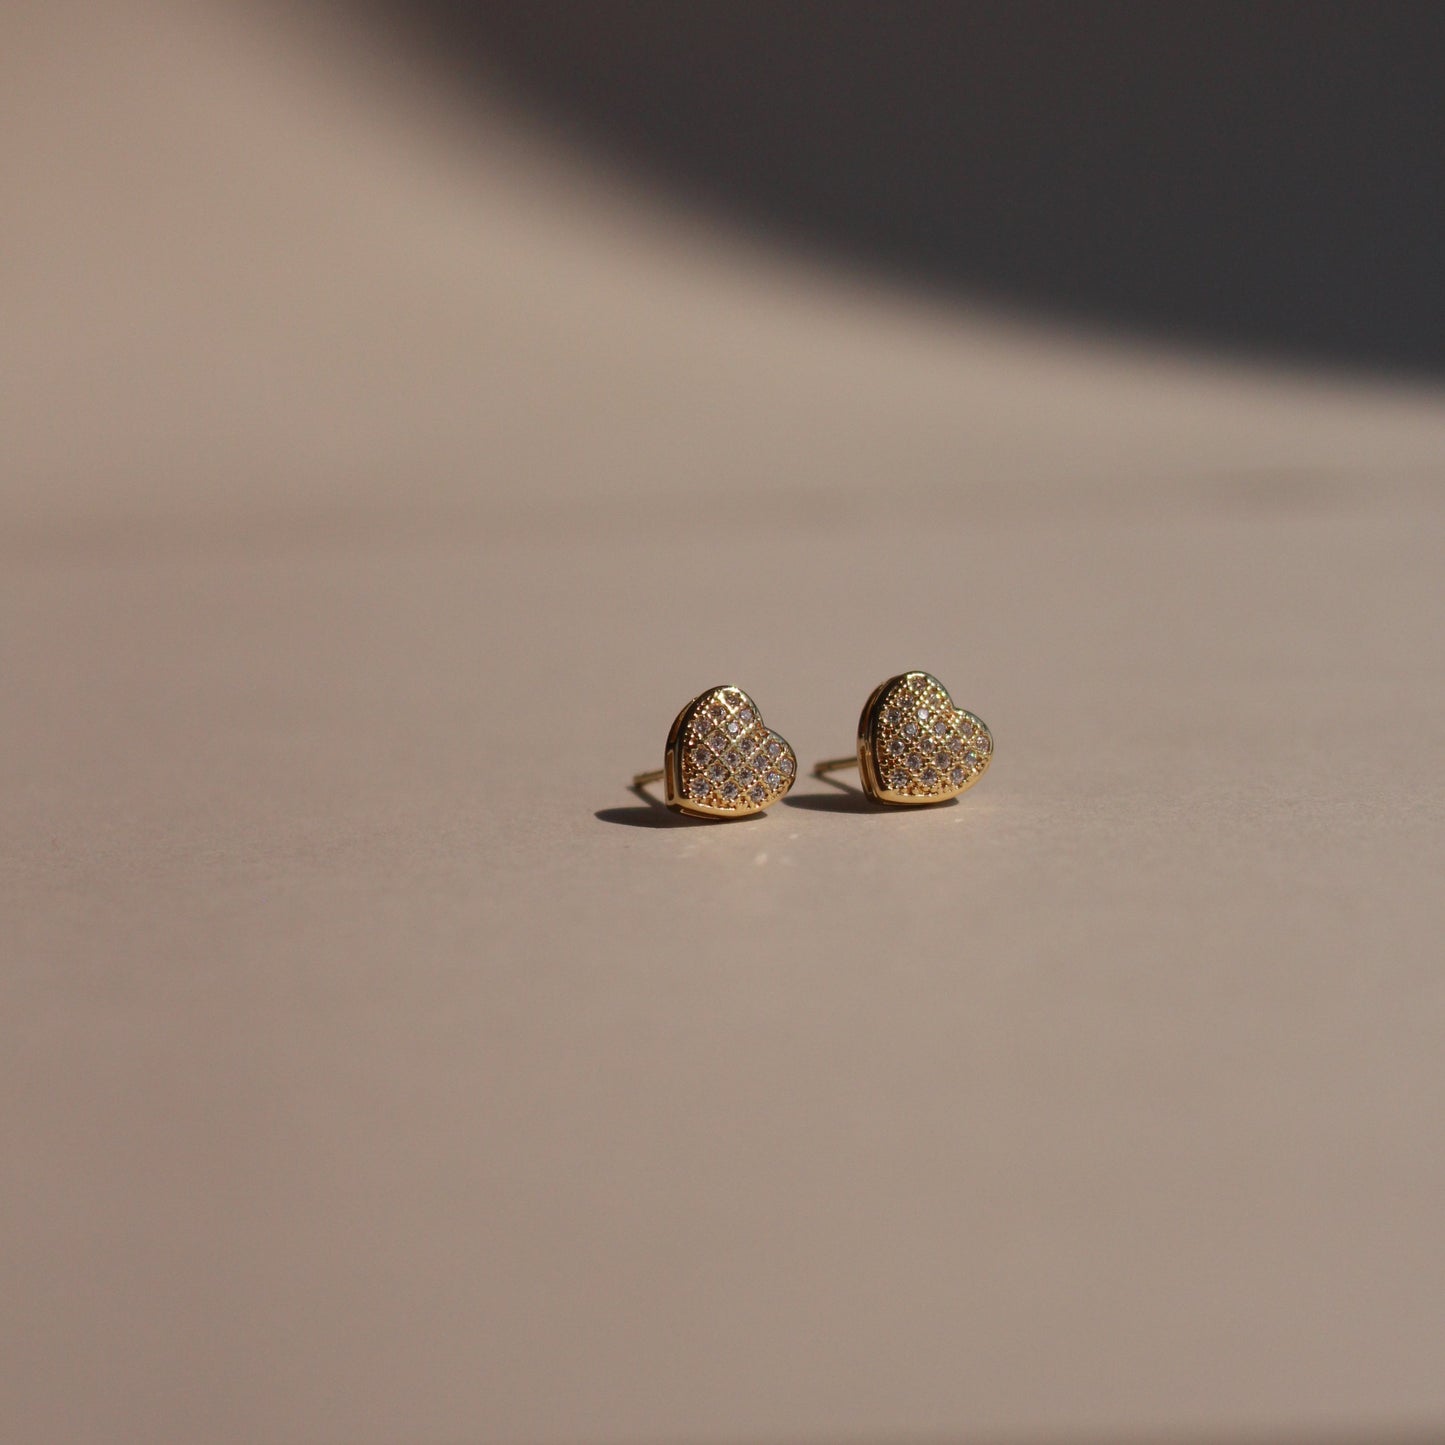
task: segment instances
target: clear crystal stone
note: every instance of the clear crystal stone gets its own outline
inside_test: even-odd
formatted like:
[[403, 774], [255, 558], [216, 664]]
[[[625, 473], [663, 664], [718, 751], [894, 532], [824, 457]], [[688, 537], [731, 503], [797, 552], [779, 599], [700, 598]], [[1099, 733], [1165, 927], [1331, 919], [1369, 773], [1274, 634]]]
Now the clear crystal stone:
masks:
[[721, 791], [724, 797], [731, 799], [735, 798], [739, 792], [738, 785], [730, 779], [722, 787]]
[[718, 703], [712, 706], [709, 710], [709, 715], [713, 721], [720, 723], [726, 719], [727, 715], [727, 710], [722, 704]]
[[951, 780], [956, 786], [962, 784], [965, 778], [965, 773], [963, 769], [955, 767], [950, 774]]
[[729, 735], [735, 737], [740, 733], [741, 729], [737, 720], [729, 720], [726, 725], [726, 730]]
[[896, 725], [901, 721], [901, 711], [896, 707], [890, 707], [884, 712], [885, 719], [889, 724]]
[[948, 731], [947, 725], [944, 721], [940, 720], [933, 723], [933, 731], [936, 736], [941, 737], [945, 736]]
[[724, 694], [727, 703], [731, 706], [736, 707], [740, 705], [742, 701], [742, 697], [740, 693], [734, 690], [730, 690]]
[[791, 757], [784, 757], [779, 764], [779, 768], [784, 775], [792, 776], [794, 769], [794, 763]]
[[916, 724], [910, 721], [903, 729], [905, 736], [909, 738], [915, 738], [918, 734], [918, 728]]
[[718, 762], [713, 762], [708, 769], [708, 776], [715, 781], [721, 781], [726, 775], [726, 770], [722, 764]]
[[925, 770], [922, 774], [922, 779], [925, 784], [931, 787], [935, 785], [938, 781], [938, 774], [934, 768], [930, 767]]
[[898, 756], [904, 752], [905, 746], [903, 742], [899, 739], [895, 739], [890, 742], [888, 750], [891, 755]]
[[775, 790], [781, 785], [781, 778], [779, 774], [773, 770], [767, 773], [765, 781], [770, 790]]
[[748, 797], [755, 803], [762, 803], [767, 795], [761, 786], [753, 786], [749, 792]]
[[756, 776], [751, 768], [745, 768], [738, 774], [738, 780], [743, 787], [749, 787], [754, 781]]
[[946, 752], [940, 751], [935, 755], [934, 762], [941, 768], [945, 768], [949, 765], [950, 759]]
[[949, 746], [952, 751], [956, 753], [962, 751], [965, 745], [961, 737], [956, 736], [950, 739]]
[[688, 785], [688, 793], [695, 799], [705, 796], [709, 790], [707, 780], [699, 776], [691, 779]]
[[980, 761], [979, 755], [974, 751], [970, 750], [963, 755], [963, 763], [968, 767], [972, 768], [977, 766]]
[[922, 760], [919, 754], [915, 752], [909, 754], [906, 760], [906, 765], [910, 771], [915, 771], [922, 765]]
[[727, 738], [722, 732], [715, 730], [708, 735], [707, 742], [715, 751], [720, 751], [727, 746]]
[[930, 715], [929, 711], [926, 707], [917, 709], [917, 718], [920, 723], [927, 723]]
[[754, 719], [753, 711], [749, 708], [744, 708], [739, 715], [739, 722], [745, 727], [750, 726]]
[[768, 742], [766, 750], [769, 757], [776, 758], [782, 751], [780, 743], [775, 739]]
[[889, 776], [889, 787], [894, 791], [902, 791], [906, 788], [908, 780], [906, 775], [900, 772], [895, 772]]
[[739, 749], [744, 756], [751, 755], [756, 749], [758, 745], [758, 740], [754, 735], [749, 735], [740, 740], [739, 745]]
[[730, 769], [736, 770], [741, 766], [742, 762], [741, 755], [735, 750], [731, 750], [724, 755], [724, 761]]

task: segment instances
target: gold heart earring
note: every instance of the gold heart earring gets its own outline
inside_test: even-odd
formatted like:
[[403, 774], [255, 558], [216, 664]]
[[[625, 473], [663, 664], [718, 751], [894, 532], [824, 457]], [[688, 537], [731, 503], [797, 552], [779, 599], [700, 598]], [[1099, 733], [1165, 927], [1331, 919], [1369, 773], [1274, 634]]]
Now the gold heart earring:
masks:
[[954, 704], [947, 690], [930, 674], [914, 671], [892, 677], [875, 688], [865, 704], [858, 724], [857, 755], [818, 762], [812, 770], [817, 776], [857, 765], [864, 792], [876, 802], [901, 805], [921, 805], [948, 800], [972, 786], [988, 767], [993, 751], [992, 735], [979, 718]]
[[719, 686], [702, 693], [687, 704], [676, 717], [668, 735], [663, 769], [637, 774], [632, 781], [635, 789], [663, 780], [666, 806], [676, 812], [700, 818], [733, 818], [753, 815], [772, 805], [789, 790], [796, 776], [796, 755], [786, 740], [763, 725], [760, 712], [747, 694], [734, 686]]

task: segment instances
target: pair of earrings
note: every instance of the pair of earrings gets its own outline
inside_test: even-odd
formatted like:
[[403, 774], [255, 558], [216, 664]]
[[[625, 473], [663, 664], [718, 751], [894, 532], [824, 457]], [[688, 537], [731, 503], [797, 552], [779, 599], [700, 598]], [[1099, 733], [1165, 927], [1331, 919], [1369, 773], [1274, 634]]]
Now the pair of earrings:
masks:
[[[865, 793], [876, 802], [906, 806], [944, 802], [971, 787], [987, 768], [994, 749], [990, 732], [977, 716], [955, 706], [945, 687], [928, 673], [913, 671], [894, 676], [875, 688], [864, 705], [858, 724], [856, 756], [821, 761], [812, 768], [815, 776], [857, 765]], [[679, 813], [703, 818], [736, 818], [764, 810], [786, 794], [796, 779], [797, 757], [785, 738], [765, 726], [753, 700], [738, 687], [713, 687], [689, 702], [676, 717], [668, 735], [663, 769], [636, 775], [634, 788], [663, 780], [667, 807]]]

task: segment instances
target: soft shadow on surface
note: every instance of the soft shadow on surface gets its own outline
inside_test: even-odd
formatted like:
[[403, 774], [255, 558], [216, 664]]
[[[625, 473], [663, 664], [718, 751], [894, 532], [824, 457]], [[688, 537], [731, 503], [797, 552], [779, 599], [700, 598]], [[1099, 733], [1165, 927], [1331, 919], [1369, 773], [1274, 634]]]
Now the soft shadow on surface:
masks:
[[678, 192], [785, 236], [925, 283], [1111, 327], [1349, 366], [1445, 370], [1445, 298], [1437, 262], [1445, 241], [1445, 195], [1436, 176], [1445, 105], [1439, 72], [1445, 45], [1445, 8], [1382, 6], [1066, 6], [912, 3], [777, 6], [710, 0], [680, 6], [633, 0], [596, 8], [551, 0], [414, 0], [391, 11], [433, 42], [433, 53], [467, 85], [509, 84], [588, 145], [638, 166]]
[[[857, 790], [849, 790], [845, 793], [831, 794], [806, 794], [795, 797], [791, 795], [783, 800], [784, 805], [816, 812], [842, 814], [870, 814], [875, 815], [896, 814], [901, 810], [897, 807], [876, 803]], [[959, 799], [953, 798], [940, 803], [928, 805], [927, 811], [935, 811], [955, 805]]]
[[783, 800], [785, 806], [823, 813], [858, 814], [875, 814], [889, 811], [880, 805], [874, 803], [856, 789], [845, 793], [790, 795]]
[[[830, 773], [810, 775], [814, 781], [823, 783], [836, 791], [829, 793], [788, 794], [782, 801], [787, 806], [817, 812], [841, 814], [885, 814], [897, 812], [896, 807], [875, 802], [855, 784], [848, 783]], [[931, 807], [946, 807], [958, 802], [956, 797]]]
[[856, 814], [879, 813], [887, 810], [869, 798], [859, 785], [844, 779], [852, 775], [844, 769], [844, 777], [833, 771], [809, 773], [812, 779], [834, 790], [830, 793], [805, 794], [797, 797], [790, 795], [783, 800], [790, 806], [799, 807], [809, 811]]
[[708, 826], [718, 823], [726, 824], [745, 823], [766, 815], [759, 813], [736, 819], [696, 818], [673, 812], [644, 788], [634, 785], [627, 790], [643, 800], [646, 806], [605, 808], [595, 812], [594, 817], [601, 822], [629, 827], [653, 829], [681, 827]]
[[869, 798], [860, 788], [833, 775], [813, 773], [809, 775], [813, 781], [825, 784], [834, 791], [826, 793], [789, 794], [782, 800], [786, 806], [800, 808], [808, 811], [853, 814], [879, 813], [887, 810]]

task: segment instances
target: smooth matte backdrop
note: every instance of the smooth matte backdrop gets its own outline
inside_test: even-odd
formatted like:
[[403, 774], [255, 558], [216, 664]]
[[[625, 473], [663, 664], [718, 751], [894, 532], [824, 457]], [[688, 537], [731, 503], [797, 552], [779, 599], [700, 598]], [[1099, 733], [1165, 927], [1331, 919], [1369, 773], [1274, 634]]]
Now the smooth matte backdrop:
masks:
[[[1284, 368], [1024, 319], [749, 231], [568, 144], [550, 111], [521, 111], [355, 16], [178, 0], [33, 0], [0, 18], [0, 175], [6, 207], [0, 323], [0, 1439], [20, 1445], [744, 1442], [1436, 1439], [1445, 1428], [1445, 1053], [1441, 941], [1445, 405], [1434, 381]], [[868, 690], [905, 667], [932, 669], [994, 729], [996, 762], [956, 807], [880, 812], [815, 779], [756, 822], [682, 825], [626, 789], [696, 691], [735, 680], [807, 760], [846, 749]]]

